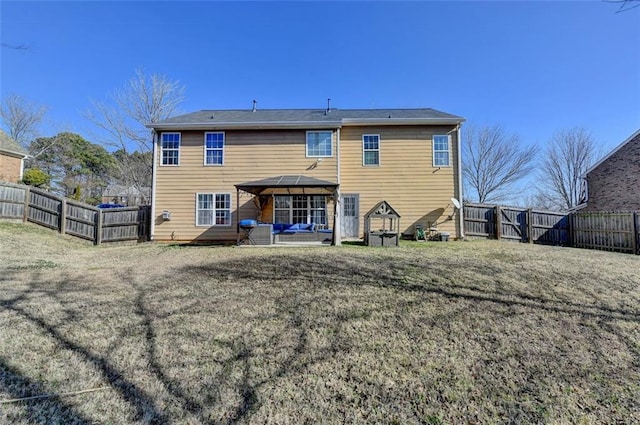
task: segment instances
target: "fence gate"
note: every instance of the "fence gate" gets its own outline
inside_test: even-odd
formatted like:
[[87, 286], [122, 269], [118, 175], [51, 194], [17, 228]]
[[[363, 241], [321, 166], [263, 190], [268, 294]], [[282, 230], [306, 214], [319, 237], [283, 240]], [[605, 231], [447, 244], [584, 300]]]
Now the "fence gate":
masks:
[[528, 240], [527, 229], [527, 209], [507, 208], [496, 207], [497, 211], [496, 215], [498, 220], [499, 226], [498, 225], [499, 232], [498, 239], [502, 238], [507, 239], [523, 241], [523, 242]]

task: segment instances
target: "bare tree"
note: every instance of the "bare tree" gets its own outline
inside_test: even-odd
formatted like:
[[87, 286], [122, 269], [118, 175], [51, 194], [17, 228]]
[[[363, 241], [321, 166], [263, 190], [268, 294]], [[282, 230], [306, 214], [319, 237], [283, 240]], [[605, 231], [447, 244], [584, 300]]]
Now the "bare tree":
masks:
[[515, 183], [530, 173], [534, 169], [533, 164], [537, 151], [535, 147], [525, 147], [521, 145], [519, 137], [514, 134], [508, 134], [499, 126], [486, 126], [478, 128], [469, 127], [463, 140], [463, 174], [466, 188], [472, 189], [479, 203], [501, 201], [512, 195], [509, 192]]
[[604, 0], [605, 2], [618, 4], [619, 6], [618, 11], [617, 9], [616, 13], [619, 13], [627, 11], [640, 6], [640, 0]]
[[5, 98], [0, 109], [0, 118], [9, 135], [22, 146], [27, 149], [30, 143], [37, 135], [37, 128], [46, 113], [47, 108], [43, 106], [29, 101], [19, 95], [11, 94]]
[[570, 209], [580, 204], [583, 187], [583, 175], [594, 162], [598, 155], [597, 145], [589, 132], [583, 128], [577, 127], [572, 129], [557, 132], [548, 143], [546, 154], [541, 164], [540, 177], [540, 182], [536, 196], [558, 209]]
[[[133, 153], [137, 151], [144, 155], [152, 151], [153, 147], [152, 132], [146, 128], [145, 124], [161, 121], [173, 115], [179, 105], [184, 99], [184, 87], [178, 81], [170, 80], [167, 76], [155, 74], [148, 75], [138, 68], [133, 77], [119, 90], [108, 96], [105, 102], [93, 102], [93, 110], [86, 116], [104, 132], [103, 143], [122, 151], [118, 163], [120, 170], [121, 184], [135, 187], [142, 192], [142, 188], [150, 185], [152, 166], [151, 160], [142, 164], [138, 161], [132, 161]], [[140, 173], [141, 166], [146, 168], [146, 172]]]

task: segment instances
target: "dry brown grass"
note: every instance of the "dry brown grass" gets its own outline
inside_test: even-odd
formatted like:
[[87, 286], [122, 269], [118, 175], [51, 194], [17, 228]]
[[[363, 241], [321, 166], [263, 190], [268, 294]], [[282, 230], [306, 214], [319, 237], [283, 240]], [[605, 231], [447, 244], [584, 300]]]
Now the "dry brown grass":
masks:
[[640, 257], [574, 249], [491, 242], [409, 243], [398, 249], [372, 249], [360, 246], [297, 248], [184, 247], [156, 245], [94, 247], [34, 227], [0, 223], [0, 400], [107, 386], [102, 392], [0, 405], [0, 423], [181, 423], [429, 423], [640, 423]]

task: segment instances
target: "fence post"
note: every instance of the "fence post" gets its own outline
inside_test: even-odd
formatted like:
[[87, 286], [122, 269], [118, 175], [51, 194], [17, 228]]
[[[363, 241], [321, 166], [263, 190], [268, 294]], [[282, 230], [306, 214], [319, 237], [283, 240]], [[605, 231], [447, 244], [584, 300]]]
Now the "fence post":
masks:
[[495, 209], [495, 213], [496, 239], [500, 241], [502, 234], [502, 230], [501, 226], [502, 222], [501, 215], [501, 209], [499, 205], [496, 205]]
[[639, 212], [635, 211], [632, 213], [633, 227], [633, 251], [635, 255], [636, 255], [640, 254], [639, 236], [638, 234], [640, 230], [638, 227], [638, 213]]
[[574, 223], [575, 218], [574, 215], [578, 213], [572, 212], [567, 215], [567, 219], [568, 219], [567, 225], [568, 229], [567, 228], [568, 238], [568, 245], [572, 247], [575, 247]]
[[59, 226], [59, 230], [61, 234], [65, 234], [66, 230], [66, 199], [63, 197], [61, 197], [60, 212], [59, 220], [60, 220]]
[[96, 216], [95, 231], [95, 235], [94, 244], [96, 245], [100, 245], [102, 241], [102, 237], [103, 217], [103, 211], [102, 209], [98, 209]]
[[528, 243], [532, 244], [534, 243], [533, 236], [533, 210], [534, 209], [530, 208], [527, 211], [527, 221], [528, 227], [527, 225], [528, 239]]
[[28, 216], [29, 217], [28, 213], [30, 202], [30, 186], [25, 186], [25, 195], [23, 211], [23, 221], [25, 224], [28, 220]]

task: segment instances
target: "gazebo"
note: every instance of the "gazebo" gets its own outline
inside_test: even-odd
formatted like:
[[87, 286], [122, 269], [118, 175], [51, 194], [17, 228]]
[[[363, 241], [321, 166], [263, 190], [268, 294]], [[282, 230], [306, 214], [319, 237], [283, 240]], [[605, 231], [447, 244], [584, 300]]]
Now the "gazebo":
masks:
[[[299, 175], [283, 175], [235, 185], [237, 191], [236, 195], [237, 201], [237, 205], [240, 205], [240, 191], [254, 195], [260, 206], [262, 197], [281, 194], [284, 195], [292, 195], [296, 194], [307, 195], [326, 195], [334, 197], [334, 223], [332, 235], [332, 245], [340, 245], [341, 241], [340, 228], [340, 210], [338, 206], [340, 196], [338, 183], [322, 180], [307, 176]], [[238, 243], [240, 240], [240, 220], [239, 219], [237, 225]]]
[[[374, 206], [370, 211], [365, 214], [364, 219], [365, 232], [364, 233], [365, 243], [369, 246], [399, 246], [400, 224], [400, 215], [384, 200]], [[376, 220], [376, 223], [382, 223], [375, 230], [372, 226], [372, 220]]]

